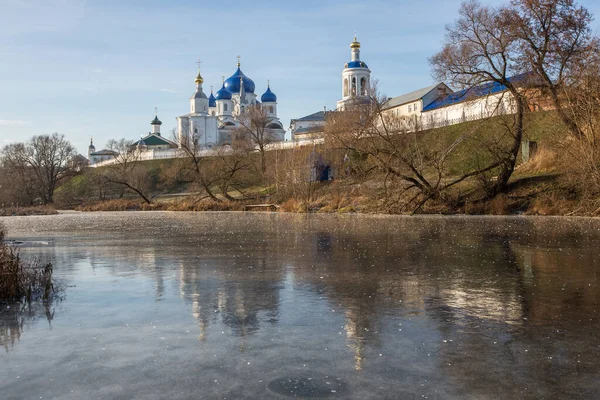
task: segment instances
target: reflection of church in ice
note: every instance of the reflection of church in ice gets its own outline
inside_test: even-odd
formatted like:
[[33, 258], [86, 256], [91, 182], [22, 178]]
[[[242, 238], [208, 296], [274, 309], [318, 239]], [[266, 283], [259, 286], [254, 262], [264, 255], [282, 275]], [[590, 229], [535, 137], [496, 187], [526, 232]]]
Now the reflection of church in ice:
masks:
[[178, 136], [180, 143], [192, 143], [199, 148], [206, 149], [225, 144], [231, 143], [232, 136], [239, 127], [242, 120], [253, 107], [261, 110], [269, 120], [266, 127], [271, 137], [269, 141], [284, 141], [285, 131], [277, 115], [277, 96], [272, 92], [269, 84], [259, 102], [255, 90], [255, 83], [241, 71], [241, 65], [238, 58], [237, 70], [230, 78], [224, 79], [221, 87], [215, 95], [212, 90], [209, 97], [203, 91], [204, 80], [199, 71], [195, 80], [196, 90], [190, 100], [190, 113], [177, 117], [178, 125]]
[[[251, 335], [259, 330], [262, 323], [277, 323], [279, 313], [279, 291], [281, 287], [281, 277], [279, 272], [269, 273], [261, 279], [250, 279], [240, 282], [224, 279], [224, 274], [217, 272], [211, 276], [207, 276], [207, 271], [184, 264], [180, 264], [180, 295], [192, 304], [192, 315], [197, 319], [200, 332], [200, 339], [204, 340], [208, 334], [209, 324], [219, 321], [230, 329], [233, 336], [244, 337]], [[263, 266], [255, 264], [253, 271], [260, 271]]]

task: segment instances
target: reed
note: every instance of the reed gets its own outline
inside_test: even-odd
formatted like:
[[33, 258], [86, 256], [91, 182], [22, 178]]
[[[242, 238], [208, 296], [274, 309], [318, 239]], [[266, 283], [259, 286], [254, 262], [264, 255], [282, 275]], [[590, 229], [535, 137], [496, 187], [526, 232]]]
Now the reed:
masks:
[[34, 260], [30, 263], [23, 260], [19, 252], [18, 248], [10, 245], [5, 241], [6, 233], [5, 227], [0, 224], [0, 301], [20, 301], [31, 302], [39, 299], [48, 300], [54, 291], [54, 287], [52, 278], [53, 270], [52, 264], [48, 263], [44, 264], [39, 260]]

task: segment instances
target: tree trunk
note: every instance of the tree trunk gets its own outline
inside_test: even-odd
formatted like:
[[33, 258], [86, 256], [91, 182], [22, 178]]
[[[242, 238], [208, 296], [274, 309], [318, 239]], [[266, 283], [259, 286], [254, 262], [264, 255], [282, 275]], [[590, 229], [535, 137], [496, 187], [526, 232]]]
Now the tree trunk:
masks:
[[496, 183], [491, 193], [491, 197], [495, 197], [497, 195], [506, 191], [508, 186], [508, 182], [513, 173], [517, 158], [521, 145], [523, 134], [523, 124], [525, 103], [521, 94], [514, 92], [516, 93], [512, 93], [517, 103], [517, 107], [514, 137], [508, 156], [502, 160], [500, 166], [501, 170], [497, 177]]

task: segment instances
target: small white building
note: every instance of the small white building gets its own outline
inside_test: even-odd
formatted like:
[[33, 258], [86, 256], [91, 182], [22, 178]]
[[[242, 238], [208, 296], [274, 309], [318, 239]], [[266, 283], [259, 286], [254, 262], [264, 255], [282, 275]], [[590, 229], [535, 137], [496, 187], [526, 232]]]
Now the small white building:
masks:
[[290, 127], [293, 141], [304, 141], [317, 139], [323, 137], [325, 124], [326, 123], [327, 115], [332, 111], [327, 111], [323, 111], [317, 112], [301, 118], [291, 120]]
[[155, 116], [151, 123], [152, 130], [146, 135], [142, 135], [141, 139], [133, 143], [133, 146], [137, 147], [139, 150], [143, 151], [166, 150], [176, 148], [179, 146], [172, 141], [161, 136], [161, 128], [162, 122], [158, 119], [157, 110]]
[[118, 154], [114, 151], [106, 149], [101, 150], [97, 151], [93, 143], [93, 138], [90, 138], [90, 144], [88, 148], [88, 155], [89, 165], [93, 165], [101, 162], [115, 159]]
[[443, 83], [437, 83], [437, 84], [424, 88], [399, 96], [391, 98], [382, 105], [385, 112], [398, 117], [409, 117], [420, 116], [424, 108], [428, 106], [436, 100], [444, 97], [453, 92], [448, 86]]

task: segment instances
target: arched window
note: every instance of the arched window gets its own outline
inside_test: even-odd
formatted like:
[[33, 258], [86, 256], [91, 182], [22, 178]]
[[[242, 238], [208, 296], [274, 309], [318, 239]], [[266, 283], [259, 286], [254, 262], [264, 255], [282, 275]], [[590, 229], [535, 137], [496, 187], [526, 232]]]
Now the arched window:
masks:
[[365, 77], [362, 77], [360, 81], [360, 92], [362, 96], [365, 96], [367, 93], [367, 81]]
[[344, 79], [343, 88], [343, 96], [346, 97], [348, 96], [349, 89], [348, 88], [348, 79], [346, 78]]
[[352, 96], [356, 96], [357, 92], [357, 88], [356, 86], [357, 84], [356, 77], [352, 77], [352, 85], [351, 92]]
[[274, 108], [275, 107], [271, 106], [269, 107], [269, 111], [271, 114], [274, 113]]
[[227, 104], [224, 104], [224, 112], [227, 112], [228, 110]]
[[213, 116], [215, 116], [215, 111], [212, 111], [211, 114]]

